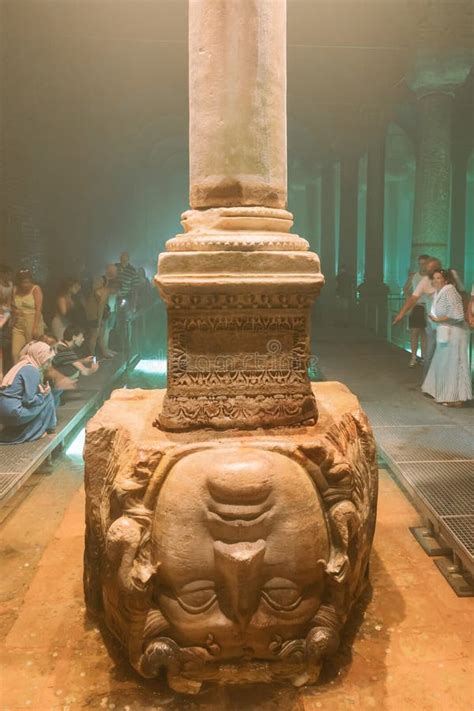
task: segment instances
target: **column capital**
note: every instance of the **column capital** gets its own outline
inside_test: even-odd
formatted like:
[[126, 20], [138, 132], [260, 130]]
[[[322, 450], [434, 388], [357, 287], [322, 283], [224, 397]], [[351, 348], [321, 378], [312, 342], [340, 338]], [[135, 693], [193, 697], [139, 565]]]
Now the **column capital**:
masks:
[[430, 50], [420, 50], [417, 55], [414, 67], [407, 81], [409, 88], [420, 98], [429, 94], [438, 93], [454, 96], [457, 87], [464, 83], [473, 65], [474, 53], [470, 50], [460, 50], [444, 52], [437, 52]]

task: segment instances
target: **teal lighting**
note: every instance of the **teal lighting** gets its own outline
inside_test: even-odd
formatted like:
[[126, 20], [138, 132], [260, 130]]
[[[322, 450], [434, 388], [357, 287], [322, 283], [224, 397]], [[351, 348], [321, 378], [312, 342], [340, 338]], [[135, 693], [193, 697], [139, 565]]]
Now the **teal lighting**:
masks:
[[149, 374], [162, 375], [166, 375], [167, 371], [167, 359], [141, 359], [137, 364], [134, 369], [135, 372]]
[[66, 451], [66, 455], [76, 458], [82, 458], [85, 441], [85, 428], [82, 428], [77, 434], [70, 444]]

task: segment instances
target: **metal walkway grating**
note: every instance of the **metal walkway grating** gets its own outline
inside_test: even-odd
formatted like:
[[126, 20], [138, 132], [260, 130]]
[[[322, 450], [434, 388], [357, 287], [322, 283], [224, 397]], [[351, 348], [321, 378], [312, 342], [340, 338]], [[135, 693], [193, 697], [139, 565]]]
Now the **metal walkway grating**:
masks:
[[434, 507], [441, 516], [468, 515], [474, 513], [474, 462], [451, 462], [423, 464], [400, 464], [399, 469], [403, 476], [414, 486], [430, 505]]
[[379, 402], [365, 402], [364, 406], [373, 428], [378, 427], [389, 427], [398, 426], [402, 427], [415, 426], [429, 426], [446, 427], [446, 417], [441, 413], [437, 411], [429, 412], [423, 412], [422, 420], [420, 422], [420, 413], [417, 407], [417, 394], [414, 394], [408, 408], [398, 403], [388, 403], [382, 404]]
[[317, 351], [328, 379], [341, 380], [357, 394], [370, 419], [381, 456], [408, 491], [417, 507], [461, 559], [466, 569], [474, 576], [474, 408], [453, 409], [443, 407], [420, 394], [421, 369], [408, 369], [407, 354], [386, 343], [373, 339], [370, 344], [367, 335], [348, 329], [327, 329]]
[[404, 426], [375, 426], [374, 431], [379, 449], [393, 471], [408, 489], [424, 514], [432, 523], [455, 553], [459, 556], [467, 570], [474, 576], [474, 441], [468, 429], [452, 424], [442, 425], [434, 424], [422, 427]]
[[463, 516], [453, 516], [443, 517], [445, 524], [452, 532], [465, 548], [467, 553], [472, 557], [474, 557], [474, 514]]
[[379, 445], [389, 454], [390, 458], [399, 464], [406, 462], [412, 462], [421, 463], [429, 461], [444, 462], [458, 460], [474, 460], [473, 441], [465, 430], [453, 424], [447, 424], [443, 427], [433, 427], [432, 425], [403, 427], [398, 426], [384, 427], [374, 427]]

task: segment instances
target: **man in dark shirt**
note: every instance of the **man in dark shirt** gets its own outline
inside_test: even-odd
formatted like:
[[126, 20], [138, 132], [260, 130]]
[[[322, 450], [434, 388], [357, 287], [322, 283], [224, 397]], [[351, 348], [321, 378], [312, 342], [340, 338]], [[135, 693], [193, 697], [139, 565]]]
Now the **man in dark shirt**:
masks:
[[69, 325], [65, 328], [63, 340], [57, 343], [55, 347], [56, 354], [53, 359], [52, 364], [53, 368], [63, 375], [71, 379], [77, 379], [81, 374], [87, 376], [91, 375], [97, 371], [99, 367], [92, 356], [85, 358], [80, 358], [76, 352], [76, 348], [80, 348], [84, 342], [84, 336], [82, 330], [79, 326]]

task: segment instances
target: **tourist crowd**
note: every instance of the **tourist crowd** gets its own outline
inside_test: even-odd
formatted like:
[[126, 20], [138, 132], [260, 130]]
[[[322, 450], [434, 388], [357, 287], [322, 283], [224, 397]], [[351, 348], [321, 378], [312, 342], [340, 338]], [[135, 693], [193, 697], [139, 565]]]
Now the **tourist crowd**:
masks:
[[130, 337], [131, 323], [134, 313], [151, 305], [155, 298], [155, 291], [144, 270], [135, 268], [130, 262], [128, 253], [123, 251], [117, 263], [107, 265], [103, 275], [92, 280], [73, 278], [64, 280], [57, 289], [48, 310], [42, 288], [36, 283], [30, 269], [20, 269], [15, 276], [8, 266], [0, 264], [0, 443], [18, 443], [35, 440], [54, 430], [56, 422], [56, 411], [64, 391], [74, 389], [80, 376], [90, 376], [98, 370], [100, 360], [115, 357], [116, 351], [111, 348], [126, 352]]
[[397, 325], [408, 313], [411, 339], [411, 352], [410, 367], [416, 367], [418, 346], [420, 342], [421, 361], [423, 365], [423, 376], [422, 391], [440, 404], [451, 407], [461, 407], [467, 401], [472, 400], [472, 383], [468, 359], [469, 327], [474, 327], [474, 292], [469, 298], [455, 269], [443, 269], [440, 260], [423, 253], [418, 259], [418, 271], [409, 275], [404, 287], [406, 300], [393, 322]]
[[[92, 280], [90, 285], [76, 278], [64, 280], [57, 290], [48, 313], [42, 289], [34, 280], [30, 269], [20, 269], [14, 278], [10, 267], [0, 264], [0, 443], [17, 443], [39, 439], [55, 428], [56, 411], [64, 391], [75, 388], [79, 377], [92, 375], [99, 367], [98, 360], [115, 357], [116, 349], [126, 352], [130, 337], [131, 322], [134, 312], [150, 306], [155, 298], [155, 292], [143, 269], [137, 269], [130, 263], [128, 253], [123, 251], [118, 262], [106, 266], [103, 275]], [[470, 302], [456, 272], [451, 269], [443, 269], [439, 260], [424, 254], [418, 258], [418, 272], [410, 273], [404, 288], [406, 301], [394, 319], [394, 324], [399, 323], [408, 313], [411, 336], [411, 367], [416, 367], [418, 344], [424, 369], [423, 392], [443, 405], [460, 406], [472, 399], [472, 386], [468, 358], [468, 326], [474, 326], [473, 295]]]

